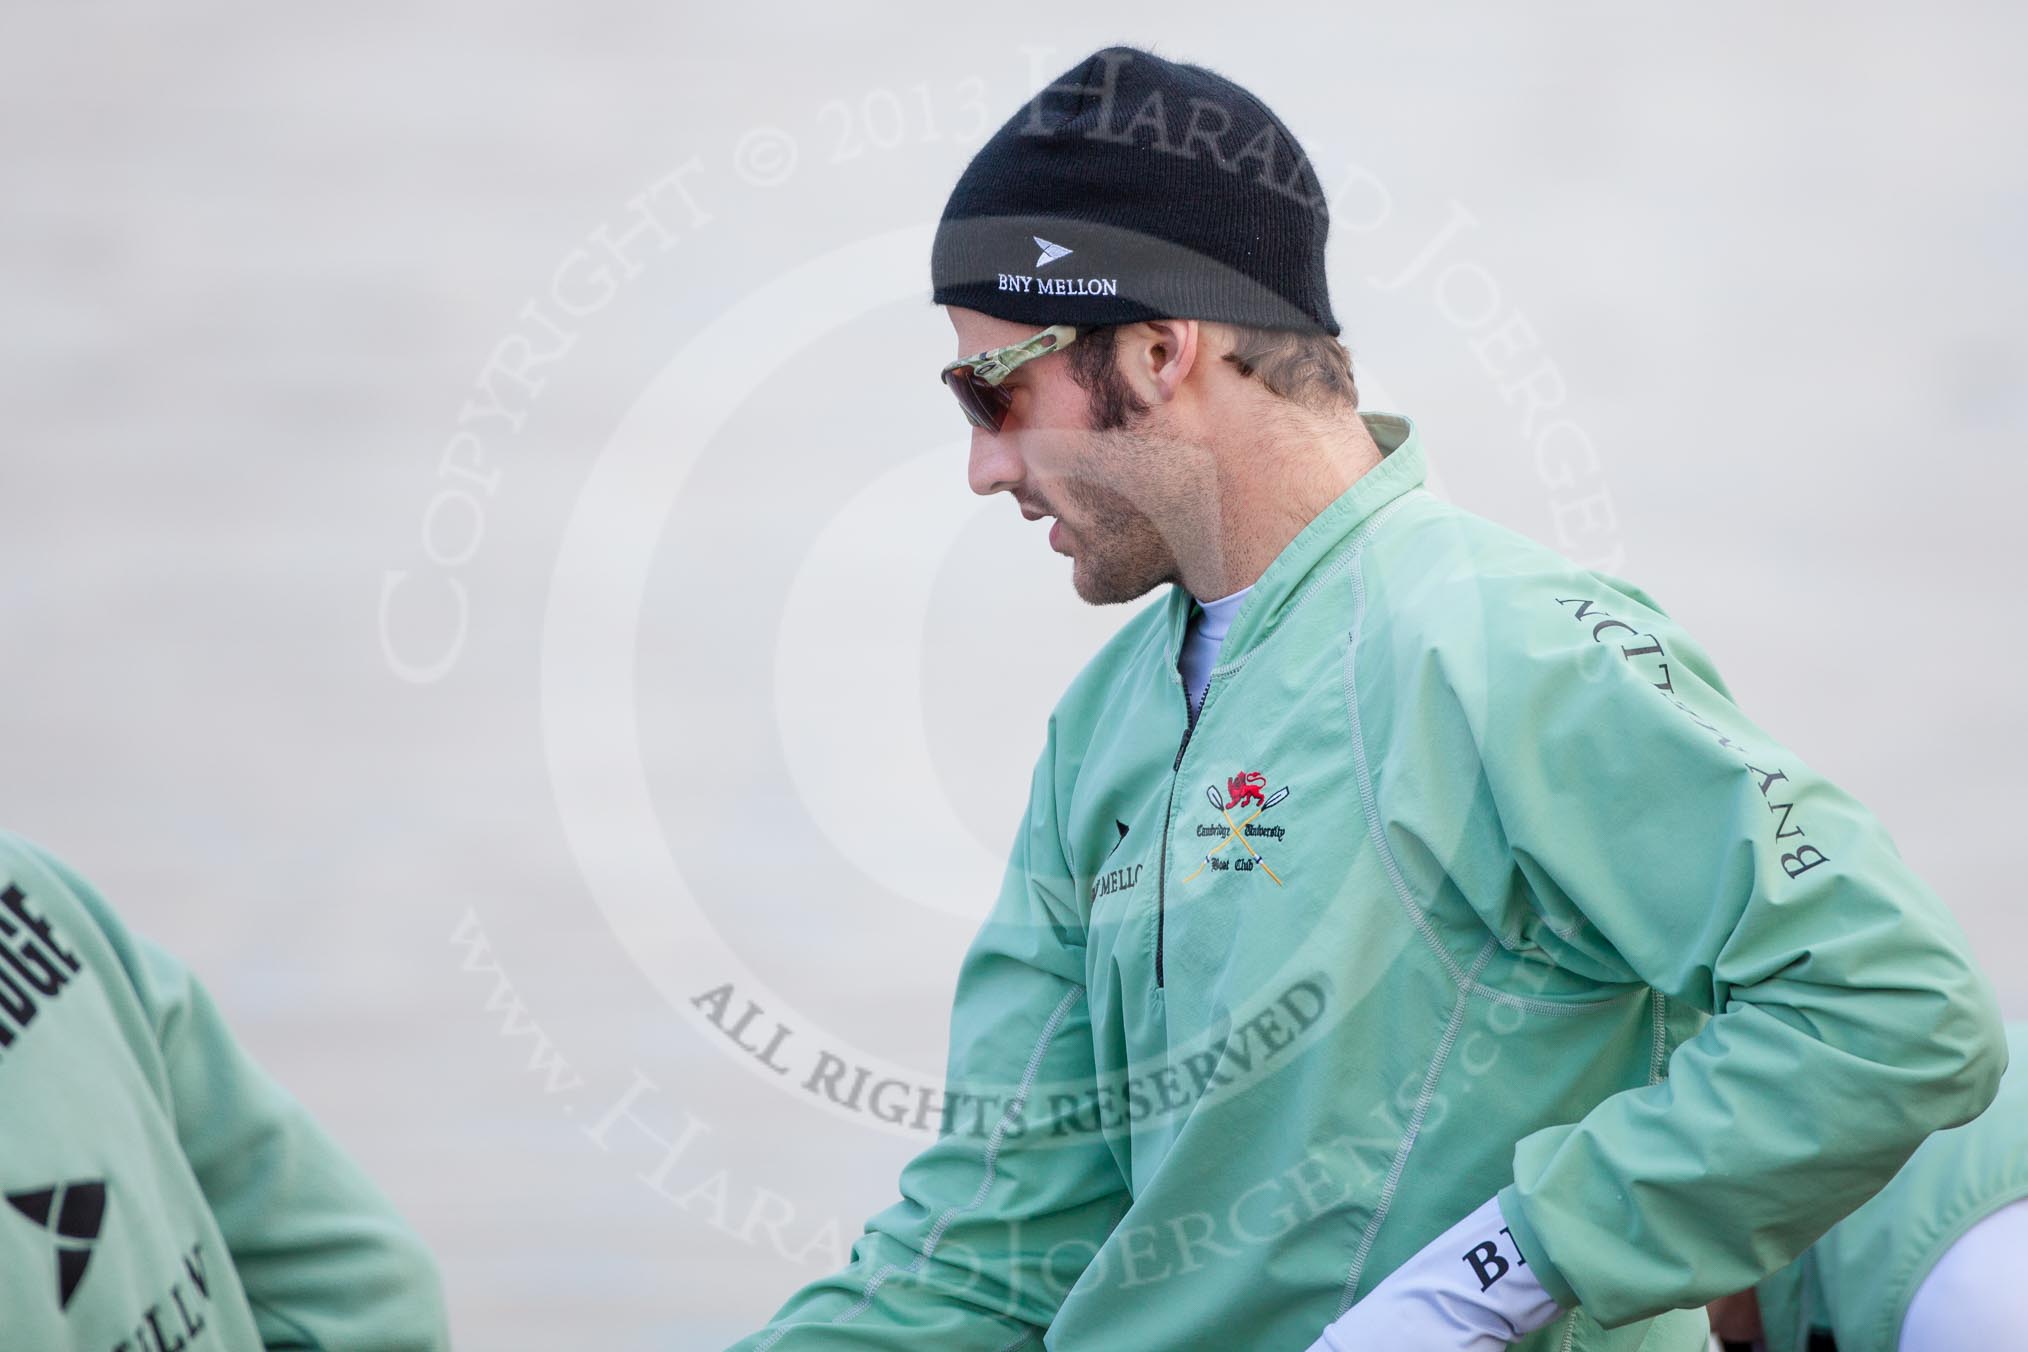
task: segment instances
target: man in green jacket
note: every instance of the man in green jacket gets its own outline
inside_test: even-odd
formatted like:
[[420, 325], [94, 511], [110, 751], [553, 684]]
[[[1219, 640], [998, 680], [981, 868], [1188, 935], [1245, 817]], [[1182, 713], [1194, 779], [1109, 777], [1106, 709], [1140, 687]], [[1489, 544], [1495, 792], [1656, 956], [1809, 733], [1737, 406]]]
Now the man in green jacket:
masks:
[[12, 1352], [255, 1352], [284, 1349], [338, 1352], [439, 1352], [449, 1346], [439, 1280], [428, 1252], [377, 1189], [301, 1107], [239, 1048], [205, 991], [176, 959], [130, 932], [96, 891], [58, 860], [18, 837], [0, 832], [0, 1258], [0, 1347]]
[[1995, 1000], [1958, 927], [1867, 810], [1746, 718], [1705, 653], [1651, 596], [1435, 497], [1414, 422], [1361, 411], [1323, 282], [1324, 194], [1292, 135], [1251, 95], [1201, 68], [1111, 47], [1066, 72], [987, 141], [952, 192], [931, 258], [934, 289], [967, 355], [943, 373], [973, 426], [970, 483], [1044, 517], [1085, 601], [1121, 603], [1168, 583], [1076, 676], [1049, 719], [1002, 888], [958, 972], [940, 1134], [902, 1172], [899, 1201], [870, 1220], [845, 1269], [807, 1284], [738, 1350], [1489, 1349], [1702, 1352], [1707, 1302], [1780, 1268], [1888, 1179], [1925, 1136], [1984, 1109], [2007, 1062]]

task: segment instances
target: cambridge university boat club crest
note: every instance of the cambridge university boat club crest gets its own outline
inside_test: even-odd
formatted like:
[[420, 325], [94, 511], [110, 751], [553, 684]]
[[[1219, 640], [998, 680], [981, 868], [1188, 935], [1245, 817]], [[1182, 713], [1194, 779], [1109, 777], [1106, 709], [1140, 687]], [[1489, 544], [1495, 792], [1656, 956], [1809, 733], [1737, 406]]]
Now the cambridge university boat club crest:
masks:
[[[1264, 875], [1279, 887], [1284, 881], [1270, 860], [1279, 857], [1286, 832], [1284, 825], [1271, 822], [1263, 825], [1259, 819], [1283, 802], [1291, 792], [1286, 784], [1268, 793], [1265, 773], [1258, 771], [1242, 771], [1228, 777], [1222, 790], [1216, 783], [1204, 788], [1209, 804], [1219, 815], [1219, 821], [1198, 823], [1196, 834], [1210, 843], [1203, 861], [1181, 881], [1186, 884], [1208, 874], [1226, 872]], [[1235, 817], [1235, 812], [1251, 808], [1243, 817]], [[1240, 849], [1228, 849], [1236, 843]]]

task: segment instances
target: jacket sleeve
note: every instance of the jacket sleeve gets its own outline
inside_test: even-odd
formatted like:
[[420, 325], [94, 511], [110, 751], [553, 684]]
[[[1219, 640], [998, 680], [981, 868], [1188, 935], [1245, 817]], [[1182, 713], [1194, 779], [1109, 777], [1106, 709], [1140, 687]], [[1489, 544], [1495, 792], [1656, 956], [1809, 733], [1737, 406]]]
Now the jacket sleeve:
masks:
[[450, 1346], [437, 1270], [426, 1248], [377, 1187], [295, 1099], [240, 1048], [206, 990], [176, 958], [128, 929], [95, 889], [60, 861], [38, 849], [36, 853], [82, 903], [114, 950], [154, 1030], [179, 1143], [218, 1225], [266, 1348], [359, 1352], [437, 1352]]
[[2008, 1058], [1996, 1000], [1958, 925], [1863, 806], [1745, 718], [1701, 649], [1631, 583], [1568, 566], [1486, 581], [1473, 636], [1453, 635], [1442, 655], [1454, 707], [1468, 720], [1514, 873], [1473, 901], [1498, 932], [1514, 933], [1512, 907], [1535, 912], [1530, 931], [1556, 964], [1603, 982], [1640, 983], [1713, 1016], [1671, 1053], [1662, 1082], [1613, 1094], [1577, 1121], [1525, 1135], [1514, 1149], [1514, 1179], [1498, 1196], [1517, 1243], [1550, 1292], [1609, 1327], [1704, 1302], [1750, 1285], [1790, 1260], [1885, 1183], [1930, 1132], [1969, 1121], [1992, 1101]]
[[900, 1177], [900, 1200], [870, 1219], [843, 1269], [810, 1283], [790, 1297], [765, 1328], [736, 1344], [733, 1352], [899, 1349], [927, 1352], [998, 1352], [1033, 1345], [1125, 1209], [1127, 1187], [1109, 1148], [1097, 1133], [1080, 1127], [1074, 1104], [1089, 1101], [1096, 1073], [1085, 983], [1084, 922], [1056, 818], [1056, 729], [1053, 718], [997, 899], [960, 965], [952, 1012], [943, 1116], [938, 1136], [906, 1165]]

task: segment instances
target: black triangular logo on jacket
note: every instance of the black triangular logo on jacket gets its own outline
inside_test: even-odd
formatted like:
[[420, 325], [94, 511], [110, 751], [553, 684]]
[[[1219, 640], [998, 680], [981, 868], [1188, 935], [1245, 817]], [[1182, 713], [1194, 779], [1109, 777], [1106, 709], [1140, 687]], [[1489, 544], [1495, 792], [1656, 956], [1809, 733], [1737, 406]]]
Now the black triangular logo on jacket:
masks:
[[1117, 850], [1129, 832], [1129, 824], [1116, 819], [1116, 825], [1118, 836], [1113, 847], [1108, 852], [1106, 856], [1109, 860], [1111, 854]]
[[56, 1273], [59, 1308], [66, 1310], [84, 1275], [105, 1214], [106, 1184], [102, 1179], [76, 1181], [5, 1194], [7, 1202], [22, 1216], [54, 1234], [56, 1243]]

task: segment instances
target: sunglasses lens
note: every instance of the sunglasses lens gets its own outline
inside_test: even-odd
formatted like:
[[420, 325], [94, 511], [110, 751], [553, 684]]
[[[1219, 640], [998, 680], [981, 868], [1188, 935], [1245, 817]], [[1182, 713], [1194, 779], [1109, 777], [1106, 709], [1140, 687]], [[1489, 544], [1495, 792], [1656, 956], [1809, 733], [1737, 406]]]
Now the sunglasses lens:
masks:
[[951, 389], [968, 419], [973, 425], [989, 431], [998, 432], [1011, 401], [1010, 393], [978, 378], [970, 367], [961, 367], [945, 373], [944, 381]]

